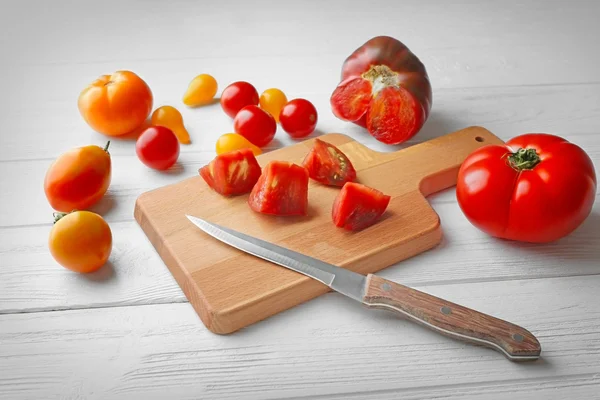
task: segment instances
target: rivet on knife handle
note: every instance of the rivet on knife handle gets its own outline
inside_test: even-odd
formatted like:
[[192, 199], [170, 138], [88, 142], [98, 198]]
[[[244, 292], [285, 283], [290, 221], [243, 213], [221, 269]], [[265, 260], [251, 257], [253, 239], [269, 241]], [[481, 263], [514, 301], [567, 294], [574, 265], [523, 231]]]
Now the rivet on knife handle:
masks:
[[538, 359], [541, 352], [541, 345], [533, 334], [521, 327], [508, 322], [447, 301], [371, 274], [369, 274], [363, 301], [369, 307], [388, 309], [399, 313], [418, 323], [445, 335], [461, 340], [485, 346], [501, 352], [509, 359], [513, 361], [528, 361]]

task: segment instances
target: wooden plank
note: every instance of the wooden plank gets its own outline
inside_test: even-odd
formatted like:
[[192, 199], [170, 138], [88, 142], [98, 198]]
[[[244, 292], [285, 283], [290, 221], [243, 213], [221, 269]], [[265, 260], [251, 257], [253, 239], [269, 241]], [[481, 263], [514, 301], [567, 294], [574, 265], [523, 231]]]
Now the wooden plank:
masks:
[[428, 292], [525, 326], [541, 339], [543, 360], [525, 365], [510, 362], [496, 352], [444, 338], [410, 322], [397, 319], [390, 313], [366, 309], [340, 295], [331, 293], [272, 318], [270, 324], [258, 324], [228, 336], [214, 335], [203, 327], [189, 304], [160, 305], [0, 316], [0, 398], [15, 400], [25, 398], [129, 398], [133, 395], [146, 398], [269, 399], [306, 397], [327, 398], [394, 398], [429, 399], [436, 397], [467, 398], [535, 397], [534, 387], [551, 399], [558, 399], [571, 388], [581, 398], [593, 398], [600, 388], [600, 333], [597, 323], [600, 313], [597, 307], [599, 276], [451, 285], [419, 288]]

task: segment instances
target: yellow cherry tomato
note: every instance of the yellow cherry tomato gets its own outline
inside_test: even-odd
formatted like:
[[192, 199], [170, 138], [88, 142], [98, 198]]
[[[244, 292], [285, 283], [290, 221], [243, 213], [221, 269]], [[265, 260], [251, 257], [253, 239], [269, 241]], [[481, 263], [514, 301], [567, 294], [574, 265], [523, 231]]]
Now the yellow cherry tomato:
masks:
[[271, 88], [264, 91], [261, 95], [259, 101], [260, 107], [264, 110], [268, 112], [274, 117], [277, 122], [279, 122], [279, 115], [282, 109], [288, 101], [286, 95], [280, 90], [275, 88]]
[[55, 213], [55, 223], [50, 233], [49, 240], [49, 248], [52, 256], [62, 266], [73, 271], [81, 273], [87, 273], [96, 271], [106, 263], [112, 250], [112, 235], [109, 226], [101, 216], [89, 211], [76, 211], [69, 213]]
[[216, 153], [221, 154], [236, 150], [238, 150], [246, 148], [251, 149], [254, 155], [260, 155], [263, 151], [261, 149], [253, 144], [244, 137], [238, 134], [234, 133], [227, 133], [220, 136], [216, 143]]
[[190, 144], [191, 142], [189, 134], [184, 125], [181, 113], [175, 108], [171, 106], [163, 106], [156, 109], [151, 116], [151, 124], [155, 126], [162, 126], [168, 128], [174, 133], [180, 143], [185, 144]]
[[190, 83], [183, 97], [183, 103], [188, 106], [194, 107], [209, 103], [213, 99], [217, 92], [218, 87], [216, 79], [208, 74], [202, 74], [195, 77]]

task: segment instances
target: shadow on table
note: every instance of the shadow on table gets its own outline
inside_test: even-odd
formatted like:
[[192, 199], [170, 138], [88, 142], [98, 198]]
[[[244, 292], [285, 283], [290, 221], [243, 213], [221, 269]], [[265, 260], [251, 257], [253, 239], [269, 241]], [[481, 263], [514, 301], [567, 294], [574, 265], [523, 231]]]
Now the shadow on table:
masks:
[[94, 282], [104, 283], [110, 281], [115, 278], [115, 269], [113, 264], [110, 260], [98, 270], [94, 272], [85, 274], [77, 274], [77, 277], [84, 280]]

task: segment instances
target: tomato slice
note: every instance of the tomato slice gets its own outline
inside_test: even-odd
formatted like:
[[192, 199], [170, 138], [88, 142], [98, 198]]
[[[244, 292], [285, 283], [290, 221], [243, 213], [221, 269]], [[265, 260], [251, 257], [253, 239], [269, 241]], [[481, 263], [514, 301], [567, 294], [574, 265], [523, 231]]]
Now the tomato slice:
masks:
[[343, 187], [334, 202], [332, 210], [332, 216], [334, 224], [338, 227], [353, 231], [361, 230], [374, 224], [385, 211], [390, 201], [390, 197], [375, 189], [357, 183], [347, 182]]
[[230, 152], [219, 155], [208, 164], [200, 169], [199, 173], [210, 187], [217, 192], [225, 196], [244, 194], [250, 192], [258, 180], [261, 174], [261, 169], [253, 153], [250, 149], [242, 149]]
[[352, 164], [348, 158], [343, 152], [333, 145], [316, 138], [312, 148], [305, 158], [302, 164], [308, 171], [310, 178], [325, 185], [337, 186], [341, 187], [347, 182], [355, 181], [356, 177], [356, 172]]
[[265, 167], [263, 172], [258, 181], [252, 190], [248, 200], [250, 208], [259, 213], [283, 216], [296, 215], [306, 215], [308, 207], [308, 172], [305, 168], [289, 162], [277, 161], [272, 161]]

